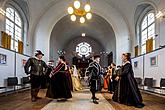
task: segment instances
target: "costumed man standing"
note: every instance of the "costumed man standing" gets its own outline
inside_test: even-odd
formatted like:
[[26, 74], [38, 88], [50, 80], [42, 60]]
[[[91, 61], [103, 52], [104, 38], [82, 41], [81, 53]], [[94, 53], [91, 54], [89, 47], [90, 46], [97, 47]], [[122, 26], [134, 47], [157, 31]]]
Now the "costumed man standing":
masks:
[[86, 73], [89, 74], [90, 89], [90, 90], [92, 94], [93, 103], [95, 104], [99, 104], [97, 100], [99, 100], [95, 95], [95, 94], [98, 90], [98, 84], [99, 76], [101, 71], [101, 67], [99, 63], [100, 61], [100, 56], [99, 55], [95, 55], [94, 58], [93, 62], [90, 63], [88, 69], [87, 67]]
[[110, 73], [109, 83], [109, 87], [108, 88], [111, 94], [114, 93], [117, 83], [117, 81], [115, 80], [117, 76], [115, 71], [116, 65], [115, 63], [111, 63], [111, 67], [110, 71], [111, 75]]
[[42, 57], [45, 55], [39, 50], [37, 50], [35, 54], [35, 58], [29, 58], [27, 62], [24, 67], [25, 71], [25, 72], [27, 75], [30, 74], [31, 90], [31, 101], [34, 102], [35, 102], [38, 97], [37, 96], [38, 93], [40, 88], [43, 85], [41, 85], [43, 82], [43, 80], [42, 80], [48, 67], [47, 67], [46, 63], [42, 60]]

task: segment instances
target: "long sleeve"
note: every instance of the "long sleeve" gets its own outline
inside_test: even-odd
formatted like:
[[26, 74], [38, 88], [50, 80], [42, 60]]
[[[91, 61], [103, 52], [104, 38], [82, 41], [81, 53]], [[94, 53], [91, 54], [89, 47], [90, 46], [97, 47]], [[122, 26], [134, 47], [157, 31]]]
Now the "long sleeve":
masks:
[[131, 64], [127, 64], [123, 67], [123, 71], [121, 72], [121, 76], [126, 75], [130, 72], [131, 68]]
[[29, 59], [28, 60], [25, 65], [24, 68], [25, 72], [28, 76], [29, 73], [30, 75], [29, 68], [31, 65], [31, 58]]
[[53, 75], [60, 71], [61, 69], [64, 65], [63, 63], [59, 63], [53, 70], [51, 73], [51, 75]]
[[48, 68], [47, 64], [43, 61], [43, 66], [45, 70], [44, 73], [46, 74], [48, 70]]

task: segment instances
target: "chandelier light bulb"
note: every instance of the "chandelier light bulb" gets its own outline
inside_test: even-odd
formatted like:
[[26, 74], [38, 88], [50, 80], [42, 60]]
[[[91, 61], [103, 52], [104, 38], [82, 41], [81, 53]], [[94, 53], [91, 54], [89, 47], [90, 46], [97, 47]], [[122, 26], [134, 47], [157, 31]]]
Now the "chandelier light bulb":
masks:
[[87, 13], [86, 16], [86, 17], [89, 21], [92, 17], [92, 14], [91, 13]]
[[77, 0], [75, 1], [74, 2], [74, 7], [77, 9], [79, 9], [81, 4], [79, 4], [81, 3]]
[[71, 15], [71, 19], [72, 21], [76, 21], [76, 16], [75, 15]]
[[84, 6], [84, 10], [87, 12], [89, 12], [91, 10], [91, 6], [88, 4], [87, 4]]
[[72, 7], [68, 7], [68, 12], [69, 14], [73, 14], [74, 10]]
[[85, 23], [85, 18], [84, 17], [80, 17], [80, 23]]

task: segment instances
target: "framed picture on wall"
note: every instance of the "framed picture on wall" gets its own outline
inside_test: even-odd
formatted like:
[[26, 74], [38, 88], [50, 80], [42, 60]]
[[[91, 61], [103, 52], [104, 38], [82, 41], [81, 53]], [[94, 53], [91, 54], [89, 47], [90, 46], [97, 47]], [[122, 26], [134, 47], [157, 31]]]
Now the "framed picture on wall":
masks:
[[134, 68], [137, 68], [138, 66], [138, 61], [135, 61], [134, 64]]
[[155, 57], [150, 57], [150, 66], [158, 66], [158, 65], [157, 62], [158, 64], [157, 57], [158, 56], [153, 56]]
[[0, 53], [0, 64], [7, 64], [7, 56], [3, 54]]

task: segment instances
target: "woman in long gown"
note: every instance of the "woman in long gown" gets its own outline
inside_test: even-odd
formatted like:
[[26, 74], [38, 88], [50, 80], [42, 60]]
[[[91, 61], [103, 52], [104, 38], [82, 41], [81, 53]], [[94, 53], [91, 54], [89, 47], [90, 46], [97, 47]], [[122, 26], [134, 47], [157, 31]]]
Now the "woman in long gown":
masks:
[[116, 86], [115, 94], [114, 92], [113, 99], [114, 101], [119, 102], [123, 104], [134, 106], [140, 108], [144, 107], [144, 104], [142, 102], [142, 97], [140, 91], [139, 91], [137, 83], [134, 77], [134, 72], [133, 74], [132, 66], [130, 62], [130, 56], [127, 54], [123, 54], [122, 57], [123, 62], [122, 71], [120, 75], [116, 79], [116, 80], [120, 80], [118, 86], [117, 88]]
[[78, 77], [80, 77], [77, 69], [75, 65], [74, 65], [72, 69], [72, 76], [73, 86], [73, 90], [76, 91], [82, 90], [82, 86], [80, 82], [80, 78]]
[[69, 83], [67, 77], [67, 65], [66, 65], [64, 56], [60, 56], [59, 58], [59, 62], [58, 64], [53, 70], [50, 75], [49, 75], [51, 79], [50, 84], [47, 91], [46, 96], [50, 98], [58, 99], [59, 102], [60, 100], [63, 101], [68, 99], [72, 97], [71, 92], [69, 85]]

